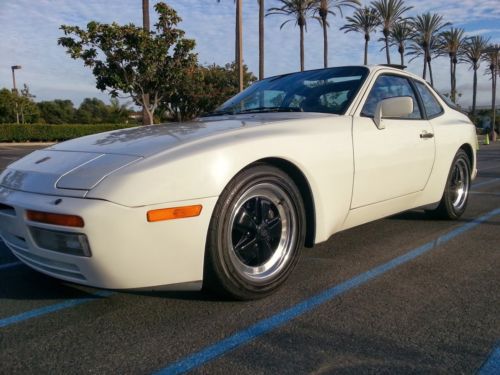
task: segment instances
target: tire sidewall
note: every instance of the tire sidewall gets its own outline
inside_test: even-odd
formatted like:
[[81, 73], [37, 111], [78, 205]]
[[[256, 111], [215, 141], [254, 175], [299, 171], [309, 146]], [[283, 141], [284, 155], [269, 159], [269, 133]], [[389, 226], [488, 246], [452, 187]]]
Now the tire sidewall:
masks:
[[[471, 167], [469, 158], [464, 150], [459, 150], [455, 156], [452, 163], [447, 180], [444, 194], [442, 204], [444, 204], [446, 211], [450, 219], [456, 219], [460, 217], [465, 211], [467, 207], [468, 202], [471, 179]], [[453, 171], [458, 160], [463, 159], [467, 167], [468, 188], [466, 201], [465, 202], [461, 209], [457, 210], [453, 205], [452, 199], [452, 195], [450, 189], [451, 184], [453, 175]]]
[[[305, 239], [305, 211], [300, 192], [289, 176], [277, 168], [266, 165], [259, 165], [244, 170], [231, 181], [221, 195], [212, 216], [207, 242], [207, 267], [211, 267], [213, 272], [212, 278], [216, 277], [221, 285], [231, 296], [241, 299], [253, 299], [263, 297], [271, 293], [285, 281], [295, 266], [300, 256], [300, 251]], [[263, 183], [275, 184], [287, 194], [293, 207], [289, 207], [297, 220], [297, 233], [291, 235], [296, 235], [295, 244], [290, 250], [290, 258], [277, 275], [263, 282], [254, 282], [243, 278], [235, 268], [230, 258], [229, 252], [233, 251], [227, 240], [232, 211], [239, 198], [251, 187]]]

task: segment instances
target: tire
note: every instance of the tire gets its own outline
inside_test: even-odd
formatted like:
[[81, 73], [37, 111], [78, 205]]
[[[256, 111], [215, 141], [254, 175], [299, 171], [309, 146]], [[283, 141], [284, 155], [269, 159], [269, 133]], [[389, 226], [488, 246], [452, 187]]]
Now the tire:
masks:
[[290, 177], [280, 169], [266, 164], [258, 164], [242, 171], [231, 181], [220, 196], [213, 213], [208, 232], [204, 273], [204, 288], [234, 299], [247, 300], [265, 297], [275, 291], [288, 277], [297, 263], [305, 238], [305, 211], [300, 192]]
[[464, 150], [460, 149], [455, 156], [450, 169], [442, 198], [437, 208], [428, 212], [432, 217], [440, 219], [448, 219], [455, 220], [459, 218], [465, 211], [468, 201], [469, 192], [471, 183], [471, 163], [468, 156]]

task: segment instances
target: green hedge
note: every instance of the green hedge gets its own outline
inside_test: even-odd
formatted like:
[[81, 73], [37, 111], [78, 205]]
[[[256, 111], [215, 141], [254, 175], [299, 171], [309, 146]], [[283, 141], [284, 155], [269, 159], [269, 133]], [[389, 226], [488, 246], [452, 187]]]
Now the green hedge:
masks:
[[62, 141], [96, 133], [131, 127], [132, 125], [101, 124], [97, 125], [81, 124], [52, 125], [32, 124], [19, 125], [15, 124], [0, 124], [0, 142], [51, 142]]

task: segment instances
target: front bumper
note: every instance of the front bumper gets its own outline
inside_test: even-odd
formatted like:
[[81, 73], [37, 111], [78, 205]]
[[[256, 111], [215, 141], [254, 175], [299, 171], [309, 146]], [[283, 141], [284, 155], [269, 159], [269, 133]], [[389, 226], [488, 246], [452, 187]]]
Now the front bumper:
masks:
[[[152, 289], [192, 290], [201, 288], [206, 236], [211, 216], [217, 197], [130, 208], [102, 200], [75, 198], [28, 193], [0, 187], [0, 234], [6, 244], [18, 259], [35, 270], [60, 279], [85, 285], [110, 289]], [[86, 257], [60, 253], [38, 247], [31, 236], [28, 226], [68, 232], [83, 233], [87, 236], [92, 256]], [[49, 212], [82, 216], [85, 222], [84, 228], [72, 228], [27, 221], [26, 214], [27, 209]], [[189, 218], [151, 223], [146, 220], [147, 211], [160, 208], [192, 205], [200, 203], [203, 207], [200, 216]]]

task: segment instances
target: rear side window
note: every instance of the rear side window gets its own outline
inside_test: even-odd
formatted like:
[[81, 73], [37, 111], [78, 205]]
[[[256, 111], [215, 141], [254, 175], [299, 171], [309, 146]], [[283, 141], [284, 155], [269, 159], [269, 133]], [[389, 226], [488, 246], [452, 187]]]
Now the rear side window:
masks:
[[377, 79], [371, 90], [361, 113], [364, 116], [373, 117], [377, 105], [381, 100], [394, 97], [407, 96], [412, 98], [413, 103], [414, 112], [404, 118], [412, 119], [421, 119], [422, 117], [414, 91], [408, 79], [399, 76], [389, 75], [380, 75]]
[[437, 100], [427, 87], [422, 83], [418, 81], [414, 81], [422, 99], [424, 107], [428, 117], [435, 117], [443, 113], [443, 109]]

